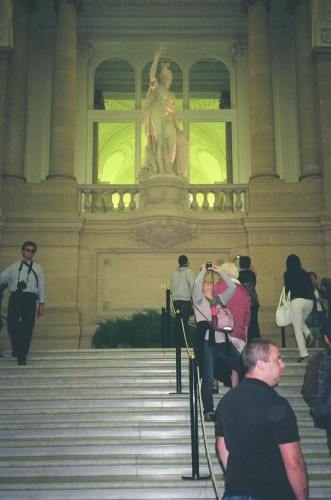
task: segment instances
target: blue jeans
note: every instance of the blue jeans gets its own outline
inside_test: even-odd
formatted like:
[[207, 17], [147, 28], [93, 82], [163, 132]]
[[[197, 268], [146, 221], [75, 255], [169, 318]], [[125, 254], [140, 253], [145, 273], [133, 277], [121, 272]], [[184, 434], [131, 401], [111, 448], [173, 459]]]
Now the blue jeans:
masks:
[[201, 392], [204, 409], [204, 413], [213, 412], [213, 404], [212, 383], [214, 379], [214, 370], [217, 359], [219, 359], [226, 364], [227, 364], [230, 369], [235, 369], [238, 373], [240, 379], [241, 375], [240, 352], [231, 344], [229, 346], [229, 352], [227, 352], [225, 342], [216, 344], [213, 346], [209, 346], [208, 340], [204, 340], [204, 365]]

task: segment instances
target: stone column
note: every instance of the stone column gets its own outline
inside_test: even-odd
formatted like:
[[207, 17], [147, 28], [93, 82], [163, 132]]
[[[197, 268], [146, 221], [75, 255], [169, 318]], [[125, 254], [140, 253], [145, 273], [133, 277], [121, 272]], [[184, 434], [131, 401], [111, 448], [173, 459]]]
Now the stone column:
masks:
[[5, 108], [7, 89], [8, 62], [12, 54], [12, 48], [8, 46], [6, 47], [0, 45], [0, 216], [2, 212], [1, 193], [1, 189], [2, 181], [1, 176], [3, 160], [3, 150], [5, 127]]
[[295, 52], [297, 83], [298, 115], [299, 135], [301, 166], [301, 179], [321, 177], [321, 171], [318, 144], [318, 125], [317, 110], [316, 91], [314, 83], [314, 65], [312, 57], [311, 30], [310, 1], [306, 0], [288, 0], [288, 10], [294, 14], [295, 28]]
[[13, 0], [13, 55], [9, 62], [8, 71], [8, 79], [6, 103], [6, 129], [4, 139], [2, 173], [2, 177], [14, 180], [25, 181], [24, 172], [25, 151], [27, 112], [27, 97], [28, 81], [29, 59], [29, 41], [30, 13], [33, 3], [28, 1]]
[[52, 96], [51, 109], [50, 142], [50, 149], [49, 172], [47, 180], [59, 179], [64, 180], [75, 180], [74, 173], [75, 122], [76, 100], [77, 29], [76, 22], [76, 8], [81, 5], [81, 0], [58, 0], [55, 2], [56, 14], [56, 29], [53, 62]]
[[[320, 122], [319, 126], [321, 135], [321, 153], [323, 176], [324, 206], [324, 213], [331, 215], [331, 123], [330, 119], [331, 113], [331, 62], [331, 47], [323, 46], [314, 48], [314, 55], [316, 62], [316, 70], [315, 68], [317, 82], [319, 102], [319, 110]], [[331, 235], [330, 237], [330, 245], [331, 243]]]
[[268, 29], [268, 7], [271, 0], [244, 0], [244, 4], [248, 9], [248, 45], [249, 53], [248, 57], [249, 71], [249, 107], [250, 119], [251, 153], [252, 173], [250, 179], [261, 178], [277, 178], [276, 165], [274, 119], [271, 64], [269, 36]]

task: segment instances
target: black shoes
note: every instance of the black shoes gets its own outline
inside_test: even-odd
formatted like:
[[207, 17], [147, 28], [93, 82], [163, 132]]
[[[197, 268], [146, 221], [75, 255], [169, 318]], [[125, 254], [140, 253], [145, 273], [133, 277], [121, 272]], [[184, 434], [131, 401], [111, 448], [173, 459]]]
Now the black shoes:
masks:
[[313, 334], [312, 336], [311, 334], [307, 336], [306, 341], [306, 347], [308, 348], [313, 347], [315, 343], [315, 338], [314, 340]]
[[26, 359], [18, 359], [17, 362], [18, 365], [21, 366], [25, 365], [27, 364]]
[[296, 361], [299, 363], [300, 363], [304, 361], [309, 361], [309, 357], [310, 358], [308, 354], [307, 356], [301, 357]]
[[204, 420], [207, 422], [215, 422], [216, 418], [215, 420], [215, 413], [213, 410], [212, 412], [208, 412], [204, 414]]

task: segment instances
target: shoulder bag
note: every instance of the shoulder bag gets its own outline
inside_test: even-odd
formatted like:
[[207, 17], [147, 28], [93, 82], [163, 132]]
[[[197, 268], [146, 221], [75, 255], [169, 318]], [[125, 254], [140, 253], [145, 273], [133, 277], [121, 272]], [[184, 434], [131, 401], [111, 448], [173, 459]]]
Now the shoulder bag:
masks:
[[285, 291], [285, 287], [283, 287], [280, 297], [278, 306], [276, 312], [276, 323], [279, 327], [283, 327], [287, 326], [292, 323], [290, 305], [290, 290], [286, 297]]

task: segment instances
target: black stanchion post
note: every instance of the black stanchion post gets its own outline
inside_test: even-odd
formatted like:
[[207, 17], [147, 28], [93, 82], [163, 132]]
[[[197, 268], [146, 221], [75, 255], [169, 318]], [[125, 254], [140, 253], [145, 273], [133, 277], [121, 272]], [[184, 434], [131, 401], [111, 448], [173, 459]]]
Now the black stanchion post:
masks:
[[169, 289], [167, 289], [166, 292], [166, 312], [165, 327], [166, 347], [170, 347], [170, 293], [171, 293]]
[[285, 348], [286, 346], [285, 329], [285, 327], [281, 327], [281, 342], [282, 348]]
[[198, 381], [197, 368], [197, 364], [195, 358], [190, 358], [189, 363], [189, 373], [190, 395], [190, 408], [191, 430], [191, 444], [192, 466], [192, 476], [182, 476], [182, 479], [186, 479], [201, 480], [209, 479], [210, 475], [201, 477], [199, 474], [199, 452], [198, 429], [198, 394], [197, 387]]
[[165, 342], [165, 334], [166, 330], [165, 319], [166, 318], [165, 309], [166, 308], [162, 307], [161, 316], [161, 322], [162, 320], [161, 329], [161, 346], [163, 349], [166, 345]]
[[176, 311], [175, 322], [176, 347], [176, 390], [177, 394], [181, 394], [182, 389], [181, 386], [181, 338], [182, 328], [181, 313], [178, 311]]

